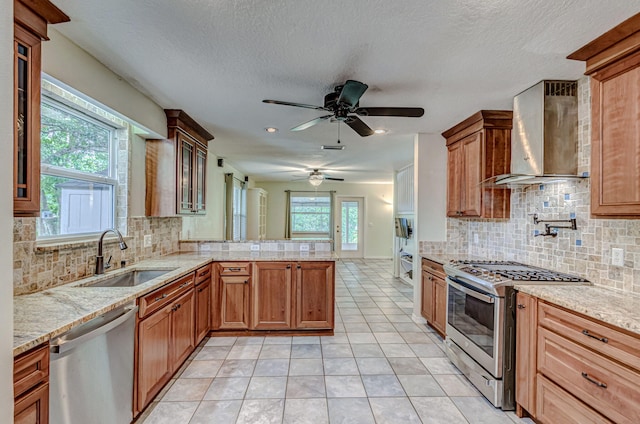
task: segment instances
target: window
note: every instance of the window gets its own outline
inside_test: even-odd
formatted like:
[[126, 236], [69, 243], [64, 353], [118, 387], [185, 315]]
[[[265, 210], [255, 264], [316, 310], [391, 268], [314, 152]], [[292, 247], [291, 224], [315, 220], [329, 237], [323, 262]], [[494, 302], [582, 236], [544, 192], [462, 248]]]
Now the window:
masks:
[[318, 192], [313, 194], [290, 192], [291, 238], [331, 238], [332, 218], [332, 201], [330, 192]]
[[233, 185], [233, 240], [246, 240], [246, 227], [247, 223], [246, 208], [246, 190], [242, 189], [244, 184], [234, 178]]
[[100, 232], [105, 229], [114, 227], [115, 197], [117, 184], [115, 144], [113, 140], [115, 128], [89, 116], [81, 111], [79, 106], [72, 108], [51, 98], [43, 96], [41, 111], [41, 211], [37, 226], [38, 238], [52, 237]]

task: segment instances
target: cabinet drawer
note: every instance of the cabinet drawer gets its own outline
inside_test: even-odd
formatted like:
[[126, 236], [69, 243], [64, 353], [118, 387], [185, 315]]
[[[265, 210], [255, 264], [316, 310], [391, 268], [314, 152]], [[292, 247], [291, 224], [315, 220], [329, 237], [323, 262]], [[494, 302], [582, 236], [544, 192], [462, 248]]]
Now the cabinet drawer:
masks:
[[549, 329], [560, 335], [590, 348], [640, 371], [640, 339], [582, 316], [567, 311], [553, 305], [540, 302], [538, 315], [540, 325]]
[[212, 268], [211, 264], [209, 264], [196, 270], [195, 281], [195, 285], [197, 285], [211, 278]]
[[537, 375], [537, 396], [536, 415], [537, 421], [543, 424], [563, 423], [568, 424], [608, 424], [612, 422], [599, 414], [540, 374]]
[[424, 258], [422, 260], [422, 270], [429, 272], [444, 279], [446, 276], [442, 265], [434, 261]]
[[139, 317], [143, 318], [149, 314], [163, 307], [168, 303], [174, 300], [178, 296], [194, 287], [195, 273], [191, 273], [140, 298], [139, 299]]
[[14, 360], [14, 369], [13, 373], [14, 389], [14, 397], [16, 398], [43, 381], [48, 381], [49, 371], [49, 343], [21, 355]]
[[251, 262], [238, 262], [236, 263], [222, 262], [218, 264], [219, 269], [219, 273], [221, 276], [234, 275], [239, 275], [246, 276], [250, 275], [251, 267]]
[[554, 333], [547, 329], [540, 327], [538, 331], [538, 371], [588, 405], [617, 423], [640, 423], [640, 374], [624, 366]]
[[49, 383], [45, 383], [38, 386], [36, 389], [29, 392], [15, 401], [14, 406], [14, 424], [47, 424], [49, 421]]

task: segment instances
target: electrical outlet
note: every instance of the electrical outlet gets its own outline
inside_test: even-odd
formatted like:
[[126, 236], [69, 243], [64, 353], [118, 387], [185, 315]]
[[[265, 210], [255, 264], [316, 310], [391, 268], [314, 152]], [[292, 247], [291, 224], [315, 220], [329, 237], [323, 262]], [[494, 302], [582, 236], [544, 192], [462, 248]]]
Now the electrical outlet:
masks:
[[303, 252], [308, 252], [309, 250], [309, 244], [305, 243], [301, 243], [300, 246], [300, 251]]
[[250, 248], [251, 251], [260, 251], [260, 244], [252, 244]]
[[145, 235], [144, 238], [144, 247], [152, 247], [152, 235]]
[[620, 248], [612, 248], [611, 251], [611, 261], [612, 265], [617, 266], [624, 266], [624, 250]]

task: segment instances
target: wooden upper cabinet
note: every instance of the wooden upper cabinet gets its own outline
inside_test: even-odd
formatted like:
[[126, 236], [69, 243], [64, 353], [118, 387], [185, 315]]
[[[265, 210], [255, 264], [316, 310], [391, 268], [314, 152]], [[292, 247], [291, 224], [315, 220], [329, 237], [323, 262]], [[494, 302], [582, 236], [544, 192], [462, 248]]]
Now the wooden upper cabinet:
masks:
[[492, 177], [510, 172], [512, 111], [492, 111], [482, 110], [442, 134], [446, 139], [448, 151], [447, 208], [447, 216], [456, 217], [507, 218], [510, 214], [510, 189], [506, 188], [485, 186], [482, 182]]
[[591, 213], [596, 216], [613, 217], [628, 217], [640, 216], [640, 14], [637, 14], [570, 55], [569, 59], [586, 61], [586, 74], [591, 77]]
[[47, 40], [47, 25], [70, 21], [69, 17], [47, 0], [14, 0], [14, 175], [14, 216], [40, 216], [40, 99], [41, 91], [41, 40]]
[[206, 174], [208, 142], [215, 138], [182, 110], [167, 109], [168, 139], [147, 140], [146, 145], [146, 216], [173, 216], [179, 214], [204, 214], [206, 210]]

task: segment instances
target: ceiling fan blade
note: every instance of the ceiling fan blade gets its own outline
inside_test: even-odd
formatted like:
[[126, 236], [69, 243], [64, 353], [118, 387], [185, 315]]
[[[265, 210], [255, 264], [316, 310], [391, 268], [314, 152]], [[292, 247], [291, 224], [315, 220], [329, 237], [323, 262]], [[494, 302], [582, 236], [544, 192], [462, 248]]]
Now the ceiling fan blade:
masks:
[[357, 115], [364, 116], [384, 116], [407, 117], [422, 117], [424, 114], [424, 108], [396, 107], [366, 107], [364, 108], [359, 108], [354, 111]]
[[364, 137], [374, 134], [374, 131], [370, 127], [357, 117], [351, 116], [344, 122], [361, 136]]
[[310, 105], [306, 104], [296, 103], [282, 101], [266, 99], [262, 101], [263, 103], [272, 104], [291, 106], [305, 108], [317, 110], [325, 110], [324, 107], [320, 106]]
[[368, 85], [354, 80], [348, 80], [344, 85], [340, 93], [337, 103], [339, 104], [344, 104], [351, 108], [355, 107], [357, 105], [360, 98], [368, 88]]
[[324, 178], [325, 180], [340, 181], [344, 181], [344, 178], [334, 178], [325, 176]]
[[332, 115], [325, 115], [299, 125], [293, 128], [291, 128], [291, 131], [299, 131], [304, 130], [319, 123], [332, 117], [334, 116]]

